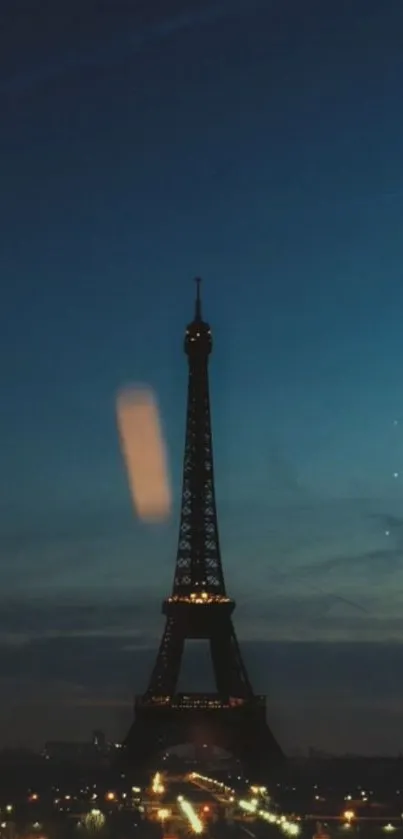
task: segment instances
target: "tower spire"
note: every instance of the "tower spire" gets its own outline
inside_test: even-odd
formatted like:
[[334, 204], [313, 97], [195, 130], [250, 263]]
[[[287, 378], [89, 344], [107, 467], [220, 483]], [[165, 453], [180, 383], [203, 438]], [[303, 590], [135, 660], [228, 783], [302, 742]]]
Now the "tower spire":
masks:
[[195, 314], [195, 321], [202, 321], [201, 306], [201, 294], [200, 290], [201, 282], [201, 278], [196, 276], [195, 281], [196, 285], [196, 289]]

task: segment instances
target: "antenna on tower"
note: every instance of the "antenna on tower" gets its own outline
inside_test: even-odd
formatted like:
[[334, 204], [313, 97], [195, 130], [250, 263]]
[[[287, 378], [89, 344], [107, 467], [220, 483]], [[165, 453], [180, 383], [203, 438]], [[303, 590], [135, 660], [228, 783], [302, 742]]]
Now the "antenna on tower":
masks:
[[197, 289], [196, 293], [195, 312], [195, 320], [201, 321], [202, 320], [201, 309], [201, 299], [200, 288], [201, 282], [202, 282], [200, 277], [196, 277], [195, 280]]

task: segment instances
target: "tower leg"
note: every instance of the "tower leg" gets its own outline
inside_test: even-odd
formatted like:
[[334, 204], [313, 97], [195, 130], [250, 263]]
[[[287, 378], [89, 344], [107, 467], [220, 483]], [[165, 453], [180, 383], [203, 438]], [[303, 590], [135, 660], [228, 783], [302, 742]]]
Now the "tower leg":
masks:
[[164, 633], [161, 642], [156, 661], [151, 677], [146, 695], [149, 696], [155, 695], [166, 696], [171, 696], [175, 694], [178, 682], [184, 647], [184, 641], [183, 634], [179, 631], [179, 627], [173, 618], [169, 617], [166, 622]]
[[241, 655], [235, 632], [231, 620], [212, 633], [210, 640], [210, 648], [217, 690], [223, 696], [230, 695], [245, 698], [251, 697], [253, 693]]

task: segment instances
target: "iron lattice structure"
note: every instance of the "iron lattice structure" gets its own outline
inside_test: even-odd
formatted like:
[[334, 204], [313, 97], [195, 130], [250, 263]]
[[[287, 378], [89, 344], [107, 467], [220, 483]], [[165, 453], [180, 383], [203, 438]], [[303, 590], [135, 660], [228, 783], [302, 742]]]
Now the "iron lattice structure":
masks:
[[[186, 330], [184, 347], [189, 364], [187, 415], [181, 510], [178, 546], [172, 593], [163, 603], [162, 609], [166, 619], [165, 629], [146, 693], [135, 701], [135, 719], [124, 744], [124, 752], [129, 759], [136, 762], [150, 756], [153, 749], [181, 742], [209, 742], [225, 748], [245, 761], [265, 764], [281, 761], [282, 752], [266, 723], [265, 697], [255, 696], [243, 661], [232, 621], [235, 602], [227, 596], [221, 559], [216, 506], [208, 370], [209, 357], [212, 351], [211, 327], [202, 318], [199, 280], [197, 280], [197, 292], [194, 318]], [[185, 641], [194, 638], [209, 641], [216, 686], [216, 694], [177, 694], [177, 688]]]

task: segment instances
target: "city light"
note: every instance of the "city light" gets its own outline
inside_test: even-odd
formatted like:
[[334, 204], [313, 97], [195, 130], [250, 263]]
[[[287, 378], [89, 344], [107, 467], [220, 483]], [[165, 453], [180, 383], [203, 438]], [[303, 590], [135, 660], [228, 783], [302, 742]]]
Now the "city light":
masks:
[[165, 792], [165, 788], [161, 780], [161, 774], [160, 772], [156, 772], [152, 782], [152, 792], [155, 794], [160, 795], [164, 793]]
[[284, 834], [291, 837], [295, 837], [299, 835], [300, 831], [300, 827], [296, 822], [292, 822], [283, 815], [277, 815], [265, 809], [258, 809], [258, 805], [259, 803], [257, 799], [253, 799], [250, 801], [241, 799], [238, 803], [239, 807], [246, 812], [272, 824], [276, 824]]
[[216, 792], [225, 793], [234, 796], [234, 790], [223, 782], [217, 780], [212, 778], [207, 777], [195, 772], [193, 772], [188, 775], [188, 780], [203, 788], [207, 785], [213, 788]]
[[[135, 826], [139, 826], [140, 819], [145, 819], [153, 823], [167, 839], [167, 832], [198, 835], [201, 839], [209, 835], [210, 822], [221, 815], [226, 824], [237, 824], [247, 833], [261, 829], [273, 827], [273, 833], [284, 839], [299, 839], [302, 830], [318, 817], [299, 807], [300, 815], [290, 815], [294, 806], [290, 801], [288, 813], [281, 812], [277, 804], [270, 804], [270, 793], [273, 802], [286, 790], [295, 792], [296, 786], [290, 787], [283, 783], [274, 784], [272, 789], [251, 782], [245, 778], [228, 774], [224, 781], [193, 771], [186, 773], [166, 770], [152, 773], [147, 788], [133, 787], [123, 772], [112, 789], [98, 786], [94, 783], [76, 785], [70, 781], [67, 787], [61, 784], [52, 786], [52, 794], [48, 802], [65, 820], [77, 819], [83, 835], [101, 836], [107, 823], [108, 813], [117, 810], [133, 810]], [[377, 790], [364, 790], [359, 786], [351, 791], [346, 809], [335, 809], [330, 798], [325, 792], [325, 785], [319, 793], [318, 786], [311, 784], [308, 793], [310, 802], [318, 795], [320, 801], [327, 801], [331, 805], [322, 819], [334, 821], [336, 830], [348, 837], [356, 834], [355, 826], [372, 821], [377, 823], [377, 834], [401, 833], [403, 818], [384, 811], [369, 812], [367, 807], [362, 813], [359, 806], [364, 799], [382, 801]], [[8, 833], [21, 816], [19, 806], [26, 807], [27, 802], [40, 797], [29, 788], [23, 800], [2, 805], [2, 831]], [[37, 806], [32, 806], [27, 839], [43, 839], [46, 820], [45, 809], [39, 818]], [[329, 839], [324, 823], [317, 822], [316, 836], [320, 839]], [[184, 794], [178, 796], [177, 783], [182, 783]], [[340, 790], [340, 798], [346, 800], [346, 792]], [[47, 797], [41, 791], [40, 798], [45, 802]], [[392, 786], [397, 797], [401, 791]], [[185, 784], [189, 785], [189, 794], [186, 793]], [[193, 794], [192, 786], [198, 788]], [[252, 823], [250, 831], [247, 824]], [[115, 802], [111, 807], [108, 802]]]
[[218, 796], [225, 796], [229, 803], [233, 803], [246, 813], [250, 815], [263, 820], [272, 824], [276, 824], [284, 834], [290, 837], [297, 837], [300, 833], [300, 826], [294, 821], [289, 820], [285, 815], [279, 815], [269, 811], [265, 806], [269, 800], [266, 787], [262, 786], [253, 785], [249, 788], [253, 795], [252, 799], [236, 799], [234, 789], [215, 779], [200, 774], [196, 772], [192, 772], [188, 776], [189, 781], [204, 789]]
[[257, 795], [266, 796], [267, 794], [267, 788], [263, 786], [251, 786], [250, 789], [252, 793], [252, 794]]
[[193, 807], [190, 802], [186, 800], [183, 796], [179, 796], [177, 800], [180, 808], [185, 816], [188, 820], [191, 827], [194, 833], [199, 834], [203, 833], [204, 828], [202, 823], [200, 819], [197, 815]]
[[103, 813], [99, 809], [93, 808], [86, 814], [83, 820], [83, 823], [88, 832], [95, 832], [100, 831], [104, 827], [106, 819]]
[[255, 813], [257, 808], [255, 802], [240, 799], [238, 803], [240, 808], [250, 813]]
[[228, 603], [232, 601], [226, 596], [209, 593], [205, 591], [200, 592], [193, 592], [187, 595], [173, 595], [167, 599], [169, 603], [182, 603], [200, 604], [223, 603]]

